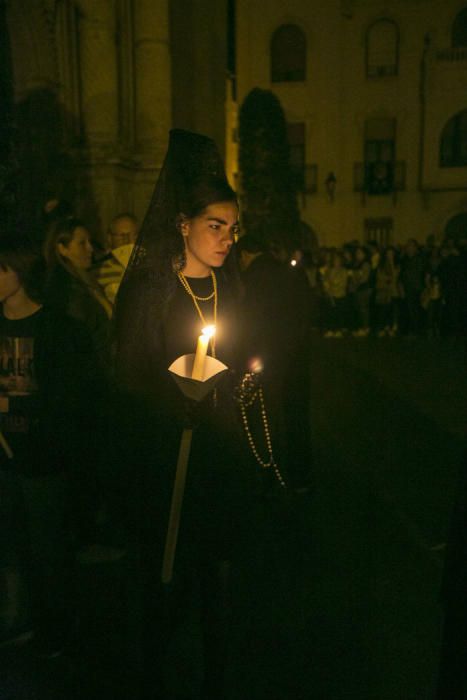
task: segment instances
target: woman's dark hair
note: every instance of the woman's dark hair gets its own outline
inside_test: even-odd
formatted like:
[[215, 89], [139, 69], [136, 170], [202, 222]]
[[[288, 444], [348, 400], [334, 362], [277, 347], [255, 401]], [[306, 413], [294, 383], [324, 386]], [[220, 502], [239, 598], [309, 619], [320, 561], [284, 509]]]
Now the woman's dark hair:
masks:
[[41, 302], [43, 297], [45, 268], [43, 260], [37, 251], [32, 246], [25, 242], [12, 239], [4, 239], [0, 241], [0, 268], [5, 271], [12, 270], [16, 273], [20, 282], [29, 298], [37, 302]]
[[230, 202], [235, 203], [238, 207], [238, 203], [236, 194], [227, 181], [222, 178], [213, 177], [209, 177], [194, 183], [192, 188], [186, 194], [181, 203], [182, 213], [185, 217], [192, 218], [198, 216], [210, 205], [223, 202]]
[[58, 251], [58, 245], [61, 244], [68, 246], [72, 240], [75, 231], [78, 227], [82, 227], [86, 228], [84, 223], [79, 219], [74, 217], [70, 217], [56, 223], [49, 231], [46, 238], [44, 246], [44, 256], [48, 270], [52, 270], [59, 265], [64, 267], [70, 272], [70, 264], [65, 261]]

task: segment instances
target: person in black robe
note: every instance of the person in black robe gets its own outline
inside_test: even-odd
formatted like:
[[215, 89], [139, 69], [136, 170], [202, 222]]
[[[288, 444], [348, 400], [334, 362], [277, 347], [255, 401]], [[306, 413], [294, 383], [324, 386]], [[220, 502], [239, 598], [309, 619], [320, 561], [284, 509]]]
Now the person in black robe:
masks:
[[272, 440], [277, 446], [276, 457], [285, 468], [290, 484], [297, 491], [309, 490], [311, 477], [310, 400], [310, 292], [306, 275], [299, 265], [291, 265], [290, 256], [270, 252], [251, 235], [247, 234], [239, 239], [238, 248], [244, 288], [243, 311], [244, 326], [243, 337], [245, 351], [251, 358], [260, 360], [263, 370], [263, 383], [271, 425]]
[[[238, 225], [238, 207], [235, 194], [226, 181], [217, 151], [211, 139], [175, 129], [170, 136], [169, 151], [116, 302], [117, 368], [120, 414], [117, 422], [122, 440], [118, 446], [124, 486], [129, 496], [126, 516], [135, 551], [135, 582], [139, 582], [140, 622], [136, 657], [141, 699], [168, 697], [164, 682], [164, 661], [169, 640], [192, 595], [194, 582], [201, 592], [204, 659], [203, 698], [223, 698], [228, 631], [230, 566], [247, 531], [248, 499], [251, 493], [248, 466], [242, 457], [240, 432], [233, 390], [238, 353], [236, 349], [236, 287], [231, 250]], [[208, 351], [228, 367], [215, 391], [198, 404], [186, 399], [167, 370], [176, 358], [194, 352], [202, 327], [214, 324], [217, 331]], [[175, 577], [169, 587], [161, 585], [161, 569], [180, 438], [184, 427], [194, 428], [175, 564]]]

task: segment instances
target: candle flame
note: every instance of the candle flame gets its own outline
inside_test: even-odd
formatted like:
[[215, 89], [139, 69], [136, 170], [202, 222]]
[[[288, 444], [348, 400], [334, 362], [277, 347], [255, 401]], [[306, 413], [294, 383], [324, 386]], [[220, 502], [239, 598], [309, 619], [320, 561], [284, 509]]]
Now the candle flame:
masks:
[[213, 337], [216, 331], [216, 329], [214, 325], [210, 325], [202, 329], [202, 335], [209, 339], [209, 338]]

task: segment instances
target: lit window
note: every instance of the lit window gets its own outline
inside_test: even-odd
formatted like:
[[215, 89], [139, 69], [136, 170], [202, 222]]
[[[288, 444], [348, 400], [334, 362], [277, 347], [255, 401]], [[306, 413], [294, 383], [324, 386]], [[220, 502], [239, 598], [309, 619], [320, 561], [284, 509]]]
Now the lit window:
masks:
[[460, 112], [450, 119], [445, 126], [441, 134], [440, 145], [440, 167], [458, 167], [467, 166], [467, 109]]
[[398, 75], [398, 51], [399, 37], [397, 25], [391, 20], [383, 19], [385, 20], [379, 20], [370, 26], [367, 33], [366, 42], [366, 69], [367, 77], [377, 77]]
[[302, 30], [297, 25], [287, 24], [278, 28], [273, 35], [271, 42], [271, 78], [272, 82], [289, 82], [304, 81], [306, 78], [306, 38]]
[[459, 47], [467, 47], [467, 7], [458, 13], [453, 23], [452, 30], [452, 34], [451, 41], [452, 47], [458, 48]]

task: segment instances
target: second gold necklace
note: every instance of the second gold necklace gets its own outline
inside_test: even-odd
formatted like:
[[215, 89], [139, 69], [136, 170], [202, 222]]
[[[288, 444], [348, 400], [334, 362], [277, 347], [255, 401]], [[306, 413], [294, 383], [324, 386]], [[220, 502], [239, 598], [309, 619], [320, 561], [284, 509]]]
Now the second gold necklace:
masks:
[[[178, 272], [177, 274], [181, 284], [185, 290], [192, 299], [196, 310], [201, 320], [204, 328], [209, 325], [202, 311], [198, 302], [207, 302], [213, 299], [213, 325], [216, 326], [217, 320], [217, 305], [218, 301], [217, 284], [217, 280], [213, 271], [211, 269], [211, 277], [213, 285], [213, 292], [206, 297], [197, 296], [193, 291], [188, 281], [183, 272]], [[210, 338], [212, 356], [216, 358], [215, 345], [215, 335]]]

